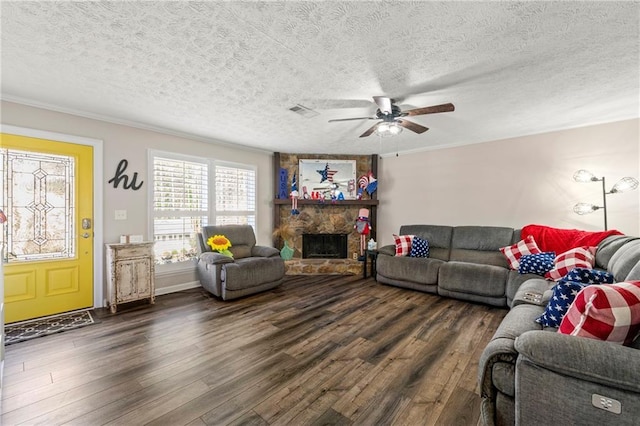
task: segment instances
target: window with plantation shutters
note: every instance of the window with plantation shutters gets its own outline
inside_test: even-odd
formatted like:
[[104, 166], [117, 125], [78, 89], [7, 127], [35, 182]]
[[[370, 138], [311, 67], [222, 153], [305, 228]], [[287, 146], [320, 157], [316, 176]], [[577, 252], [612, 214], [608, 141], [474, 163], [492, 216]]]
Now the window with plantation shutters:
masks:
[[256, 174], [255, 169], [236, 165], [229, 165], [217, 163], [215, 167], [215, 222], [217, 225], [230, 224], [249, 224], [255, 228], [256, 218]]
[[256, 220], [256, 168], [248, 165], [219, 162], [214, 160], [163, 152], [151, 151], [149, 158], [152, 165], [150, 175], [152, 194], [150, 194], [153, 223], [151, 231], [155, 242], [155, 264], [167, 264], [183, 262], [194, 258], [198, 255], [197, 234], [206, 224], [249, 224], [255, 228]]
[[208, 223], [209, 187], [209, 166], [208, 162], [188, 160], [166, 156], [153, 156], [153, 233], [155, 244], [156, 263], [161, 264], [185, 261], [195, 257], [198, 251], [196, 235], [200, 230], [202, 226]]

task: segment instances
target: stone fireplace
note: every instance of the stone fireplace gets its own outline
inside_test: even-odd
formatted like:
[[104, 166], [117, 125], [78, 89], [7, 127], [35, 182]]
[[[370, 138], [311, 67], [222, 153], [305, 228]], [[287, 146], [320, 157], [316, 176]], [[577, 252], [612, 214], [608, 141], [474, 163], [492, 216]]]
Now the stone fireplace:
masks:
[[[295, 233], [290, 242], [294, 251], [293, 259], [286, 261], [287, 274], [361, 274], [363, 262], [357, 261], [360, 249], [360, 235], [355, 231], [354, 226], [360, 208], [368, 208], [370, 212], [370, 221], [373, 229], [371, 236], [375, 239], [376, 222], [377, 218], [376, 211], [378, 203], [374, 192], [374, 197], [365, 196], [363, 200], [325, 201], [298, 199], [299, 215], [291, 215], [291, 199], [274, 199], [274, 229], [287, 225]], [[278, 175], [280, 168], [287, 169], [290, 185], [293, 174], [297, 172], [299, 159], [333, 159], [356, 160], [358, 177], [372, 170], [375, 176], [377, 172], [377, 156], [358, 155], [352, 156], [344, 155], [296, 154], [274, 153], [275, 188], [278, 188]], [[324, 236], [329, 234], [341, 236], [343, 247], [337, 258], [333, 252], [329, 252], [326, 248], [320, 247], [321, 253], [316, 253], [312, 256], [305, 256], [304, 235]], [[274, 247], [282, 247], [283, 241], [279, 238], [274, 238]]]

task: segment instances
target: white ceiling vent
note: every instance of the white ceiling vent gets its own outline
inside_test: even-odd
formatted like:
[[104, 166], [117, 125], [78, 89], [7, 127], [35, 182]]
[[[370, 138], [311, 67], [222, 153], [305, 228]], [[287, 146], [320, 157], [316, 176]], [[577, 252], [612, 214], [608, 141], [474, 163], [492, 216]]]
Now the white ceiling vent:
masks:
[[311, 109], [299, 104], [296, 104], [296, 105], [288, 109], [296, 113], [305, 117], [306, 118], [310, 118], [315, 117], [319, 115], [319, 113]]

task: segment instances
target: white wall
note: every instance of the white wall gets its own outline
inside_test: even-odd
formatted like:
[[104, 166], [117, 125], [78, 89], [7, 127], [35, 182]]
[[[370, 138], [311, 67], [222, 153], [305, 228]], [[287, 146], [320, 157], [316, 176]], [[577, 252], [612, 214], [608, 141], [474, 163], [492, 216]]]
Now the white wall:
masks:
[[[104, 170], [104, 223], [102, 224], [105, 243], [119, 242], [120, 234], [143, 234], [147, 240], [149, 227], [148, 218], [147, 154], [149, 149], [160, 150], [253, 165], [257, 167], [258, 192], [257, 219], [257, 240], [259, 244], [271, 245], [273, 192], [273, 154], [234, 148], [219, 144], [203, 142], [136, 128], [8, 102], [2, 102], [2, 124], [18, 126], [103, 140], [104, 156], [102, 162]], [[129, 164], [126, 173], [131, 177], [134, 172], [138, 172], [138, 182], [145, 181], [141, 189], [137, 191], [123, 189], [122, 183], [116, 188], [106, 182], [114, 175], [117, 166], [121, 159], [127, 159]], [[159, 293], [163, 292], [162, 288], [196, 280], [195, 273], [172, 275], [165, 279], [159, 278], [156, 283]], [[115, 210], [127, 210], [127, 219], [116, 221], [114, 217]]]
[[[599, 176], [606, 176], [607, 191], [622, 177], [631, 176], [640, 179], [640, 119], [626, 121], [446, 149], [386, 157], [379, 161], [379, 195], [378, 242], [383, 245], [392, 243], [392, 233], [397, 233], [402, 224], [479, 225], [507, 226], [517, 228], [532, 223], [562, 228], [593, 230], [603, 230], [603, 212], [599, 211], [583, 216], [574, 214], [571, 207], [578, 202], [602, 204], [601, 182], [578, 184], [571, 178], [577, 169], [587, 169]], [[640, 235], [640, 190], [607, 196], [609, 229], [617, 229], [629, 235]]]

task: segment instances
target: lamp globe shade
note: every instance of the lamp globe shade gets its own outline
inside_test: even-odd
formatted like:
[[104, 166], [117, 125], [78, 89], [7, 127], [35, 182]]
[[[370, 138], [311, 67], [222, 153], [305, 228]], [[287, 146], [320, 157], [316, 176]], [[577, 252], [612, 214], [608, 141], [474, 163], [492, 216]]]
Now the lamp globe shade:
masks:
[[574, 206], [573, 211], [577, 214], [582, 215], [589, 214], [599, 209], [600, 209], [600, 207], [592, 204], [586, 203], [578, 203]]
[[614, 185], [610, 192], [613, 193], [623, 192], [633, 190], [637, 188], [639, 183], [637, 179], [630, 177], [624, 177]]
[[598, 180], [598, 178], [591, 172], [587, 170], [583, 169], [576, 171], [573, 176], [573, 178], [575, 181], [584, 183]]

